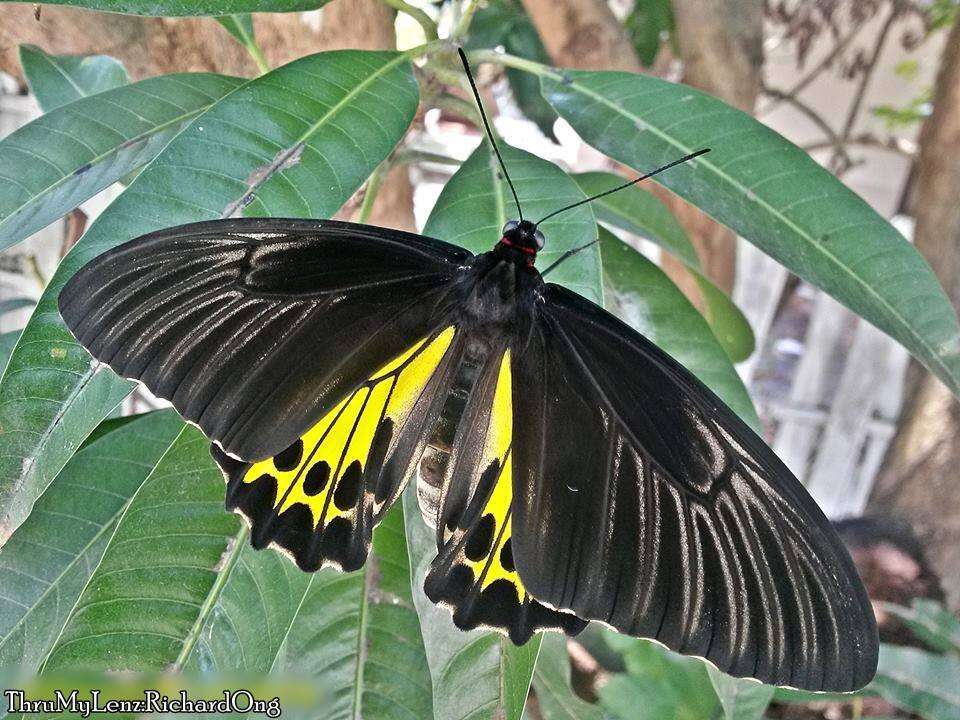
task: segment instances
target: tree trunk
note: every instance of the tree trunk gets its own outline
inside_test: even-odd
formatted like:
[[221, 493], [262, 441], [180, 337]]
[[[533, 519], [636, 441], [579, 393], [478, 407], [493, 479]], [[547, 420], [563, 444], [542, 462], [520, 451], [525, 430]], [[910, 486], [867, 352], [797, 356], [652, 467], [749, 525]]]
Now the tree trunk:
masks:
[[[960, 610], [960, 452], [960, 407], [945, 386], [913, 360], [908, 372], [905, 400], [897, 431], [867, 507], [867, 512], [905, 517], [926, 545], [927, 559], [941, 578], [951, 610]], [[914, 213], [916, 221], [915, 245], [930, 263], [956, 308], [960, 308], [960, 181], [960, 19], [949, 32], [934, 92], [933, 111], [920, 134]]]
[[[3, 5], [0, 30], [0, 70], [22, 79], [17, 50], [19, 44], [32, 43], [53, 54], [108, 54], [122, 60], [134, 80], [170, 72], [207, 71], [246, 76], [255, 76], [257, 69], [245, 50], [212, 18], [154, 18], [96, 12], [44, 5], [38, 22], [32, 4]], [[394, 13], [379, 0], [352, 0], [332, 3], [316, 13], [268, 13], [255, 15], [255, 28], [257, 39], [271, 65], [275, 67], [310, 53], [341, 48], [390, 49], [395, 48]], [[402, 229], [413, 229], [412, 191], [407, 173], [402, 167], [390, 173], [375, 203], [373, 222]]]
[[[684, 59], [684, 81], [747, 111], [752, 110], [759, 86], [762, 63], [762, 0], [673, 0], [678, 36]], [[564, 67], [642, 72], [642, 67], [629, 37], [604, 0], [522, 0], [555, 63]], [[659, 186], [651, 185], [651, 189], [668, 204], [695, 244], [707, 275], [728, 293], [733, 287], [736, 255], [735, 235], [686, 202]], [[695, 303], [702, 308], [699, 290], [682, 264], [669, 256], [664, 256], [664, 269]]]
[[579, 69], [641, 71], [642, 67], [628, 34], [604, 0], [523, 0], [526, 11], [535, 24], [549, 54], [557, 65]]
[[[752, 112], [760, 88], [763, 59], [762, 38], [763, 0], [673, 0], [677, 37], [684, 64], [683, 82], [705, 91], [746, 112]], [[733, 289], [736, 267], [736, 234], [674, 196], [669, 202], [674, 213], [691, 235], [707, 275], [722, 289], [729, 294]], [[669, 256], [664, 259], [663, 267], [689, 296], [699, 298], [699, 292], [693, 279], [680, 262]]]

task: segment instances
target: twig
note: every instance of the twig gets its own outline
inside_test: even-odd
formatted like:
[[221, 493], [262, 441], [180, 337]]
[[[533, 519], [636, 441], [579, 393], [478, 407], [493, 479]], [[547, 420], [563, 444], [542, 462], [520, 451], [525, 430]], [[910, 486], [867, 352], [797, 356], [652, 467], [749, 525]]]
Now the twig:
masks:
[[[891, 136], [885, 139], [878, 138], [869, 132], [847, 138], [846, 146], [854, 145], [875, 148], [895, 153], [913, 159], [916, 155], [916, 150], [912, 143], [902, 138]], [[809, 153], [821, 150], [835, 148], [836, 140], [827, 140], [807, 144], [802, 146], [803, 150]]]
[[810, 84], [827, 68], [832, 65], [834, 61], [847, 47], [860, 32], [865, 25], [859, 24], [845, 36], [839, 40], [829, 54], [788, 90], [779, 92], [777, 96], [772, 96], [775, 101], [757, 111], [759, 116], [769, 113], [781, 102], [796, 96]]
[[[900, 14], [896, 5], [894, 4], [877, 37], [872, 54], [864, 70], [842, 130], [839, 135], [840, 144], [846, 143], [859, 114], [864, 96], [875, 69], [890, 30]], [[837, 150], [831, 160], [831, 165], [839, 163], [843, 155]]]
[[823, 132], [827, 139], [821, 145], [833, 148], [836, 153], [846, 156], [842, 141], [834, 129], [811, 107], [796, 97], [775, 89], [763, 86], [760, 91], [766, 95], [777, 100], [789, 103], [808, 118]]
[[420, 24], [428, 41], [438, 39], [438, 29], [436, 23], [421, 9], [411, 5], [403, 0], [380, 0], [388, 6], [411, 17]]

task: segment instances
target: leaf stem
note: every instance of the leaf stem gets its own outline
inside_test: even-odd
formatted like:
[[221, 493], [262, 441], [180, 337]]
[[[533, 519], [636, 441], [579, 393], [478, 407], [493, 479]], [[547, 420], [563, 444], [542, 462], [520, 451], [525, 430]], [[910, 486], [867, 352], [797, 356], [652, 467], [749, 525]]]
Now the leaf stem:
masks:
[[472, 22], [474, 16], [479, 6], [479, 0], [467, 0], [461, 15], [451, 35], [451, 39], [458, 40], [466, 35]]
[[539, 76], [545, 76], [557, 79], [562, 79], [562, 74], [548, 65], [495, 50], [483, 49], [468, 52], [469, 59], [475, 63], [490, 62], [518, 69]]
[[360, 209], [357, 222], [363, 224], [367, 222], [372, 212], [375, 201], [384, 178], [389, 169], [390, 157], [375, 168], [369, 178]]
[[382, 2], [388, 6], [413, 18], [421, 26], [428, 41], [435, 40], [438, 38], [438, 29], [435, 21], [421, 9], [413, 6], [403, 0], [382, 0]]

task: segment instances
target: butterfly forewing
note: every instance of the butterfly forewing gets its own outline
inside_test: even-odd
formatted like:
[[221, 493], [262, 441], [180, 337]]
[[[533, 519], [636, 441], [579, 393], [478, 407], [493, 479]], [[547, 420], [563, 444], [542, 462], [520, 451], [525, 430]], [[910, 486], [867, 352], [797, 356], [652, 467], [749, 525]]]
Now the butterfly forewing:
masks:
[[705, 387], [661, 350], [601, 309], [559, 286], [547, 285], [536, 331], [514, 364], [514, 411], [526, 424], [514, 433], [513, 551], [520, 578], [534, 597], [584, 618], [602, 621], [627, 634], [658, 639], [672, 649], [705, 657], [730, 674], [812, 689], [848, 690], [863, 686], [876, 668], [877, 642], [872, 610], [847, 553], [812, 499], [770, 450]]
[[120, 375], [140, 380], [157, 396], [165, 398], [231, 455], [256, 461], [279, 453], [389, 361], [407, 351], [415, 342], [445, 327], [450, 310], [443, 305], [446, 291], [459, 266], [471, 254], [454, 246], [405, 233], [330, 221], [240, 219], [181, 226], [138, 238], [96, 258], [69, 280], [58, 301], [63, 318], [81, 343]]

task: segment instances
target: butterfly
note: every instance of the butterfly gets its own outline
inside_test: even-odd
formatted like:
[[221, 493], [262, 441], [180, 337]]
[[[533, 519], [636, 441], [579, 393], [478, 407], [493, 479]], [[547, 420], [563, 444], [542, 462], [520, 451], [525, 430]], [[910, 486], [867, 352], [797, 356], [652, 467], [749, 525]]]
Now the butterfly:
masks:
[[727, 673], [806, 689], [848, 691], [866, 685], [877, 667], [878, 639], [871, 605], [848, 554], [830, 524], [800, 483], [755, 433], [677, 361], [610, 313], [566, 288], [546, 281], [534, 263], [546, 240], [535, 223], [525, 218], [497, 149], [520, 218], [507, 223], [490, 251], [477, 255], [438, 239], [371, 226], [328, 220], [238, 218], [184, 225], [144, 235], [93, 259], [68, 282], [59, 298], [60, 313], [77, 340], [118, 374], [138, 380], [206, 434], [227, 482], [226, 505], [248, 520], [253, 547], [275, 546], [307, 572], [330, 566], [349, 572], [365, 564], [374, 528], [397, 500], [430, 448], [447, 447], [447, 460], [415, 481], [424, 514], [436, 531], [437, 552], [423, 587], [430, 600], [449, 607], [458, 628], [496, 628], [520, 645], [541, 629], [579, 633], [590, 620], [710, 661]]

